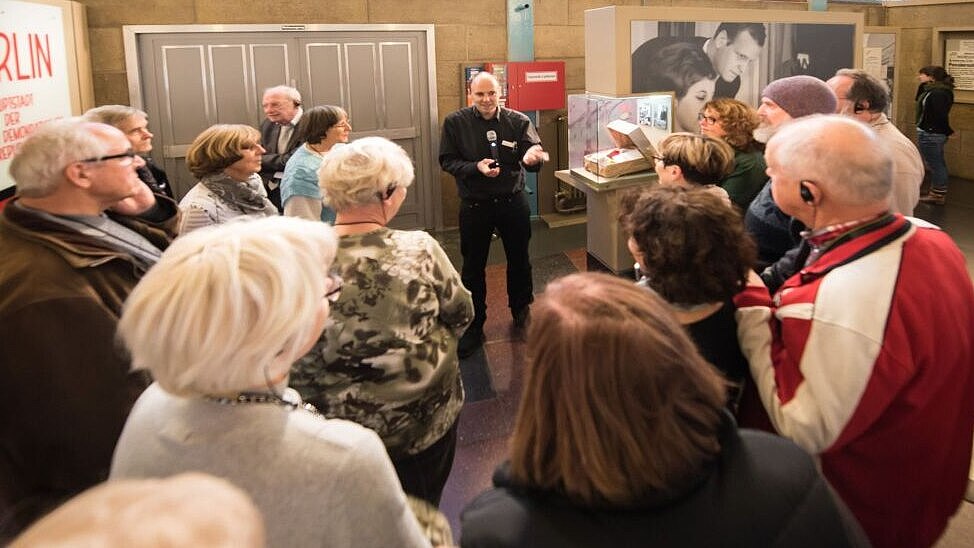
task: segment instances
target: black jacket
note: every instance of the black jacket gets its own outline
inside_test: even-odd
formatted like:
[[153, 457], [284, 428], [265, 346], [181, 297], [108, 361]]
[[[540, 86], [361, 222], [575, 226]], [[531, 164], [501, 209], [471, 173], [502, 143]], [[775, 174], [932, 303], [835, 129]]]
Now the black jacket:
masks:
[[822, 547], [869, 546], [868, 541], [848, 509], [838, 500], [816, 468], [811, 457], [789, 440], [763, 433], [737, 429], [729, 417], [720, 431], [721, 453], [696, 480], [673, 493], [626, 508], [595, 508], [578, 506], [559, 493], [534, 490], [514, 485], [504, 465], [494, 475], [495, 488], [482, 494], [466, 507], [462, 515], [461, 546], [465, 548], [498, 547], [625, 547], [629, 546], [676, 547], [714, 546], [729, 547]]
[[949, 124], [949, 115], [954, 99], [953, 91], [948, 85], [938, 82], [928, 82], [921, 84], [918, 88], [916, 96], [917, 105], [916, 122], [918, 128], [930, 133], [949, 135], [954, 133]]

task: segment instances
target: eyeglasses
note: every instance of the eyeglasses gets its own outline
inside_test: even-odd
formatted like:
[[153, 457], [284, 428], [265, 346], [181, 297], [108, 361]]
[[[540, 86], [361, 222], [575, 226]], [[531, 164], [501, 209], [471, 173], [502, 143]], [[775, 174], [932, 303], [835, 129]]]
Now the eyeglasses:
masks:
[[322, 296], [331, 303], [335, 303], [339, 299], [341, 291], [343, 287], [343, 280], [337, 273], [331, 272], [328, 276], [331, 282], [331, 288]]
[[698, 121], [702, 122], [706, 121], [710, 125], [714, 125], [718, 123], [719, 119], [715, 117], [706, 115], [701, 111], [698, 115]]
[[352, 129], [352, 127], [350, 123], [350, 119], [347, 119], [343, 121], [335, 124], [334, 127], [337, 127], [350, 130]]
[[99, 157], [80, 160], [80, 162], [87, 163], [93, 163], [116, 159], [120, 159], [119, 165], [124, 166], [132, 165], [137, 154], [132, 150], [130, 149], [123, 153]]
[[666, 162], [666, 158], [662, 156], [654, 155], [652, 157], [654, 160], [664, 164], [665, 166]]

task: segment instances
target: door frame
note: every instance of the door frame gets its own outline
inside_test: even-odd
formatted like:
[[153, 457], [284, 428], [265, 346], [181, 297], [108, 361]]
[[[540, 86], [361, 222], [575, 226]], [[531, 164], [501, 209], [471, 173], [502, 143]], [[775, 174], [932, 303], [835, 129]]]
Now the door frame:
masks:
[[431, 229], [443, 230], [442, 191], [438, 157], [439, 145], [438, 104], [436, 68], [435, 31], [433, 24], [234, 24], [224, 25], [202, 24], [182, 25], [126, 25], [122, 26], [125, 64], [130, 105], [144, 110], [143, 97], [142, 72], [139, 66], [138, 36], [144, 34], [205, 33], [245, 32], [255, 33], [264, 32], [302, 32], [355, 31], [379, 32], [416, 31], [424, 33], [426, 40], [429, 104], [428, 105], [430, 133], [429, 137], [430, 187], [429, 200], [424, 206], [431, 215], [432, 223]]

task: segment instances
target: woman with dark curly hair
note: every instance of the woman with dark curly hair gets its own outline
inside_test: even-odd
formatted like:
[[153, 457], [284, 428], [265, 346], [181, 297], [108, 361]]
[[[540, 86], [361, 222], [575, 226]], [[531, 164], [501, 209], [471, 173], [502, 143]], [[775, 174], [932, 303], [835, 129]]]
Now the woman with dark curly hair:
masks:
[[[630, 195], [623, 200], [620, 220], [629, 234], [628, 246], [644, 276], [639, 284], [660, 295], [669, 305], [679, 322], [686, 328], [703, 356], [720, 370], [738, 388], [748, 375], [748, 365], [739, 348], [736, 333], [735, 309], [732, 299], [745, 285], [756, 254], [754, 243], [744, 229], [740, 213], [719, 198], [704, 190], [660, 186], [644, 192]], [[729, 401], [732, 408], [736, 403], [739, 389], [733, 389]]]
[[732, 202], [745, 211], [767, 181], [766, 166], [761, 145], [753, 138], [753, 133], [759, 124], [759, 118], [755, 109], [740, 101], [729, 98], [718, 98], [706, 103], [698, 116], [701, 134], [721, 139], [730, 145], [734, 151], [734, 169], [717, 184], [726, 190]]

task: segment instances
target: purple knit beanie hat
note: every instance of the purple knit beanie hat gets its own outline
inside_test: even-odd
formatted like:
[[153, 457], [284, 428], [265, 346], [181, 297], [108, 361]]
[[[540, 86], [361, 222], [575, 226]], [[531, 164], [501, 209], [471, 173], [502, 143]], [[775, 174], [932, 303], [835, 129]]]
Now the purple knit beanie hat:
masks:
[[761, 96], [774, 102], [793, 118], [798, 118], [814, 114], [832, 114], [836, 112], [837, 100], [831, 88], [823, 81], [815, 77], [804, 75], [799, 75], [775, 80], [767, 85], [762, 92]]

